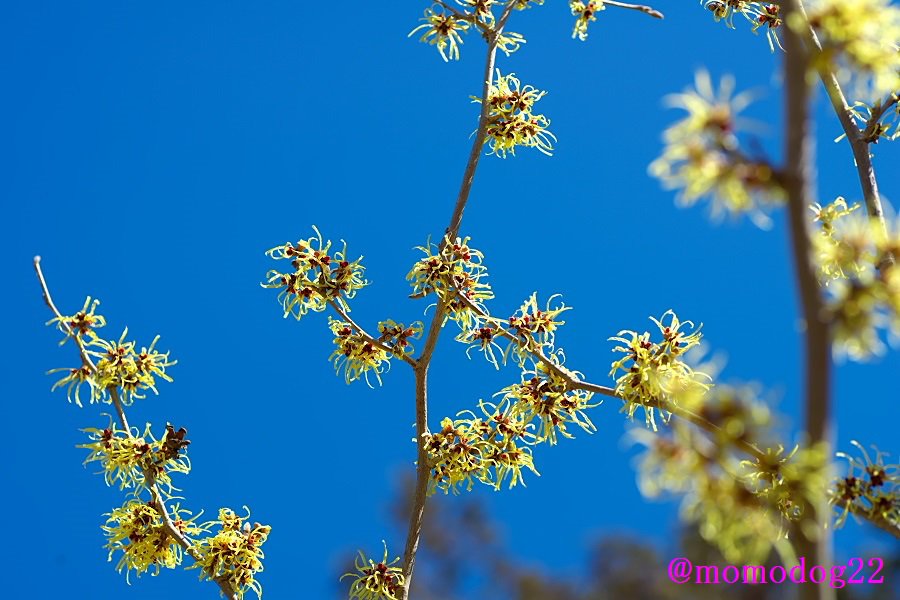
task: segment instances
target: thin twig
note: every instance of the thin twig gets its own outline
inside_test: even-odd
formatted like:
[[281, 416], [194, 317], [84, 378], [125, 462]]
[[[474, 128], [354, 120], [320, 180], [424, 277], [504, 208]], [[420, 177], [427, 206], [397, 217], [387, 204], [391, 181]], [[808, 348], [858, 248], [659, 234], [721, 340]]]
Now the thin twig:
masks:
[[603, 0], [603, 4], [638, 11], [658, 19], [664, 19], [663, 13], [649, 6], [643, 5], [638, 5], [620, 2], [612, 0]]
[[[816, 69], [833, 109], [836, 114], [849, 143], [854, 159], [868, 214], [878, 222], [882, 232], [886, 232], [885, 217], [874, 166], [869, 146], [869, 142], [857, 122], [836, 75], [823, 58], [823, 48], [812, 26], [806, 28], [804, 34], [810, 62]], [[797, 0], [796, 9], [808, 23], [802, 2]], [[894, 263], [895, 257], [887, 256], [879, 269]], [[785, 37], [795, 35], [789, 27], [785, 27]], [[785, 9], [789, 11], [793, 3], [785, 1]]]
[[[189, 555], [195, 560], [200, 560], [200, 554], [179, 529], [175, 526], [155, 479], [155, 475], [147, 468], [140, 466], [147, 488], [151, 494], [153, 507], [161, 514], [166, 532]], [[90, 357], [81, 337], [74, 333], [53, 301], [44, 275], [41, 266], [41, 256], [36, 256], [33, 262], [45, 302], [60, 324], [66, 334], [73, 339], [78, 348], [84, 366], [88, 368], [93, 374], [97, 374], [97, 367]], [[118, 390], [115, 386], [110, 386], [108, 390], [121, 426], [128, 437], [133, 437]], [[227, 580], [221, 577], [212, 577], [227, 599], [237, 600], [237, 595]]]

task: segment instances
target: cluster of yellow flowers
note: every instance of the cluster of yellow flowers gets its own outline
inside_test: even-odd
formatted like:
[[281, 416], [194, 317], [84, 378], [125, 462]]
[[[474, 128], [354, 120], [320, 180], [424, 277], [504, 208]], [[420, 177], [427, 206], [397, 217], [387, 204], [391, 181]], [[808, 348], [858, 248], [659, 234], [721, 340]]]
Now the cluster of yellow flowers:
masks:
[[241, 599], [249, 589], [261, 597], [263, 589], [254, 576], [264, 568], [261, 560], [264, 556], [261, 546], [265, 543], [271, 530], [271, 526], [248, 522], [250, 510], [244, 507], [247, 512], [247, 517], [241, 517], [227, 507], [219, 510], [218, 520], [203, 523], [203, 531], [209, 531], [214, 527], [219, 527], [219, 531], [214, 535], [202, 538], [195, 544], [196, 562], [188, 568], [200, 568], [200, 579], [225, 579]]
[[896, 257], [900, 257], [900, 221], [892, 222], [886, 230], [881, 223], [858, 210], [858, 205], [849, 206], [842, 197], [823, 207], [818, 204], [811, 206], [821, 230], [813, 239], [819, 266], [819, 277], [830, 293], [829, 309], [832, 317], [834, 339], [837, 350], [855, 359], [863, 359], [882, 352], [884, 347], [879, 331], [885, 328], [900, 334], [900, 270], [895, 263]]
[[329, 318], [329, 326], [334, 336], [335, 349], [330, 358], [335, 364], [335, 368], [338, 373], [343, 371], [345, 380], [348, 384], [362, 377], [371, 385], [368, 380], [368, 373], [374, 373], [377, 379], [381, 383], [380, 373], [389, 365], [390, 354], [362, 334], [354, 331], [350, 323], [331, 318]]
[[[589, 433], [597, 430], [585, 411], [598, 405], [591, 403], [592, 393], [584, 390], [570, 389], [569, 382], [556, 370], [561, 367], [561, 352], [548, 357], [554, 363], [552, 367], [543, 362], [536, 362], [533, 369], [523, 371], [521, 381], [503, 389], [501, 393], [511, 404], [513, 413], [531, 427], [535, 420], [540, 424], [535, 436], [535, 443], [546, 442], [552, 445], [557, 443], [557, 434], [570, 439], [574, 436], [567, 431], [567, 425], [574, 425]], [[567, 372], [574, 376], [579, 374], [573, 372]]]
[[353, 579], [350, 587], [349, 600], [397, 600], [405, 580], [399, 567], [394, 566], [399, 560], [399, 556], [389, 563], [387, 548], [385, 543], [383, 559], [377, 563], [367, 557], [360, 551], [358, 556], [354, 563], [355, 571], [344, 574], [341, 579], [349, 577]]
[[[515, 154], [515, 147], [521, 146], [534, 148], [546, 155], [551, 155], [556, 138], [547, 128], [551, 122], [544, 116], [533, 112], [534, 104], [547, 93], [528, 85], [522, 86], [521, 82], [512, 74], [503, 76], [498, 69], [496, 75], [490, 86], [487, 102], [489, 109], [486, 133], [492, 154], [505, 158], [509, 154]], [[475, 103], [480, 103], [482, 99], [473, 97]]]
[[138, 352], [134, 342], [126, 341], [127, 327], [117, 341], [107, 341], [96, 334], [95, 329], [107, 324], [104, 317], [95, 313], [99, 302], [88, 297], [83, 309], [74, 315], [51, 319], [47, 324], [55, 324], [60, 331], [66, 334], [63, 343], [71, 337], [76, 338], [85, 355], [97, 361], [93, 370], [86, 363], [74, 368], [52, 369], [50, 373], [62, 372], [66, 375], [54, 384], [53, 388], [66, 387], [68, 400], [82, 407], [80, 389], [85, 382], [90, 388], [90, 402], [112, 402], [110, 392], [115, 389], [123, 404], [128, 405], [135, 399], [145, 398], [147, 389], [157, 393], [156, 378], [172, 382], [171, 378], [166, 374], [166, 368], [177, 363], [169, 359], [169, 352], [161, 353], [155, 349], [159, 336], [155, 337], [149, 347], [143, 347]]
[[531, 427], [508, 401], [498, 405], [482, 402], [478, 405], [483, 415], [466, 411], [459, 413], [463, 418], [456, 419], [444, 418], [439, 431], [425, 434], [425, 443], [431, 472], [429, 494], [437, 490], [458, 492], [458, 485], [465, 485], [467, 490], [471, 490], [476, 481], [499, 489], [508, 477], [510, 487], [523, 483], [522, 470], [528, 469], [536, 473], [530, 449], [526, 444], [535, 440], [530, 431]]
[[100, 462], [107, 485], [118, 484], [120, 489], [133, 488], [136, 493], [155, 483], [164, 493], [173, 490], [170, 473], [186, 474], [190, 472], [190, 461], [183, 451], [191, 442], [184, 438], [186, 431], [182, 427], [176, 432], [172, 424], [167, 424], [166, 431], [161, 439], [157, 440], [153, 437], [148, 423], [142, 435], [138, 435], [136, 430], [129, 432], [119, 428], [113, 422], [108, 427], [101, 430], [96, 428], [88, 428], [83, 431], [90, 434], [90, 442], [79, 446], [91, 451], [85, 463]]
[[772, 168], [766, 160], [752, 158], [742, 151], [736, 134], [744, 123], [737, 115], [750, 103], [750, 96], [747, 92], [734, 95], [734, 81], [730, 78], [724, 78], [718, 91], [714, 89], [708, 72], [701, 71], [696, 74], [695, 88], [668, 97], [669, 105], [686, 110], [687, 116], [666, 130], [664, 134], [665, 147], [662, 155], [649, 166], [650, 173], [661, 180], [666, 189], [680, 189], [678, 200], [686, 205], [693, 205], [700, 197], [709, 196], [713, 199], [712, 214], [747, 215], [762, 227], [768, 224], [763, 209], [782, 200], [782, 191]]
[[[480, 416], [468, 411], [459, 413], [460, 419], [443, 419], [441, 431], [429, 434], [426, 439], [432, 476], [431, 490], [456, 491], [461, 484], [470, 489], [476, 481], [498, 488], [509, 478], [510, 486], [521, 483], [524, 468], [536, 472], [529, 446], [543, 442], [556, 443], [558, 435], [572, 437], [566, 426], [573, 424], [589, 432], [596, 430], [585, 411], [595, 405], [590, 403], [592, 393], [570, 387], [577, 374], [563, 368], [564, 355], [555, 345], [555, 333], [564, 323], [559, 316], [569, 308], [552, 296], [541, 309], [535, 292], [509, 319], [493, 318], [482, 302], [492, 297], [489, 286], [481, 280], [487, 276], [481, 252], [470, 247], [467, 238], [454, 241], [446, 240], [436, 252], [432, 244], [421, 248], [427, 255], [416, 263], [409, 276], [416, 296], [435, 293], [448, 309], [448, 315], [462, 327], [457, 340], [470, 346], [467, 352], [478, 348], [497, 369], [513, 355], [522, 372], [521, 381], [498, 392], [503, 397], [499, 405], [479, 402]], [[533, 368], [525, 369], [529, 361]]]
[[346, 300], [353, 298], [359, 290], [369, 284], [363, 277], [364, 268], [361, 263], [362, 257], [352, 261], [348, 261], [346, 242], [341, 251], [331, 252], [331, 240], [325, 241], [317, 228], [313, 227], [316, 236], [293, 244], [289, 243], [268, 250], [266, 254], [276, 260], [289, 260], [294, 271], [283, 273], [273, 269], [267, 273], [267, 281], [261, 285], [265, 288], [281, 289], [278, 298], [284, 309], [284, 316], [293, 315], [298, 320], [310, 311], [319, 312], [324, 311], [329, 301], [334, 302], [346, 310], [350, 310]]
[[819, 58], [830, 68], [836, 69], [840, 78], [855, 81], [855, 92], [857, 98], [870, 98], [900, 91], [900, 8], [889, 0], [817, 0], [810, 2], [807, 24], [799, 14], [796, 22], [789, 23], [793, 27], [803, 28], [811, 25], [817, 33], [823, 50]]
[[449, 11], [438, 5], [425, 10], [423, 24], [415, 28], [409, 33], [409, 37], [419, 32], [424, 31], [420, 41], [436, 46], [441, 56], [445, 62], [460, 59], [459, 47], [463, 42], [461, 34], [467, 32], [470, 22], [464, 17]]
[[663, 339], [659, 341], [652, 341], [650, 332], [639, 333], [629, 330], [620, 331], [618, 335], [609, 339], [620, 343], [613, 350], [626, 355], [612, 364], [610, 375], [616, 379], [616, 395], [624, 401], [623, 409], [631, 419], [639, 406], [644, 409], [647, 424], [657, 430], [655, 415], [657, 411], [667, 420], [670, 409], [681, 404], [691, 404], [711, 388], [709, 375], [695, 370], [683, 360], [685, 353], [700, 344], [701, 334], [690, 321], [680, 321], [673, 311], [669, 310], [658, 320], [651, 317]]
[[[116, 568], [119, 572], [126, 569], [126, 577], [134, 570], [138, 576], [153, 568], [158, 575], [162, 568], [175, 568], [181, 564], [183, 556], [183, 549], [170, 534], [166, 527], [164, 517], [156, 505], [136, 499], [129, 499], [120, 507], [113, 510], [103, 528], [108, 538], [107, 545], [110, 561], [116, 551], [122, 553]], [[205, 530], [205, 525], [196, 525], [193, 518], [188, 518], [182, 514], [188, 515], [176, 506], [169, 509], [172, 524], [182, 535], [189, 536], [202, 534]]]
[[483, 301], [493, 298], [493, 293], [489, 284], [485, 281], [488, 275], [481, 252], [470, 248], [468, 244], [470, 237], [452, 240], [446, 239], [439, 247], [429, 242], [424, 246], [417, 247], [425, 256], [415, 263], [406, 278], [410, 283], [414, 296], [418, 297], [434, 294], [446, 305], [448, 318], [452, 319], [464, 330], [471, 330], [475, 325], [477, 319], [472, 310], [460, 297], [473, 304], [480, 305]]
[[553, 295], [547, 301], [543, 310], [538, 307], [537, 294], [533, 293], [523, 304], [505, 323], [507, 330], [514, 335], [515, 343], [509, 346], [507, 350], [508, 356], [510, 347], [516, 356], [519, 367], [524, 366], [525, 361], [537, 352], [544, 352], [551, 353], [555, 346], [555, 331], [566, 322], [558, 319], [559, 315], [571, 308], [560, 302], [557, 306], [552, 306], [554, 301], [559, 295]]
[[394, 355], [399, 356], [408, 356], [412, 354], [414, 350], [410, 340], [421, 338], [424, 326], [422, 322], [419, 321], [412, 323], [409, 327], [389, 319], [378, 323], [378, 330], [380, 334], [378, 341], [386, 345], [391, 348]]

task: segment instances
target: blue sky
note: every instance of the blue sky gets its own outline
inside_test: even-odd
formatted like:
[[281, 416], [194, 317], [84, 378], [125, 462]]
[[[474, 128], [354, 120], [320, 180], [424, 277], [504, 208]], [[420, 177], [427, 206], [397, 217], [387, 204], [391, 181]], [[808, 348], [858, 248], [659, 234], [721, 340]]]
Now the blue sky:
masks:
[[[217, 507], [250, 505], [255, 519], [273, 525], [262, 580], [268, 599], [298, 597], [298, 573], [303, 573], [303, 598], [333, 598], [340, 558], [357, 547], [378, 554], [382, 538], [399, 554], [405, 533], [392, 528], [388, 512], [396, 480], [414, 461], [412, 374], [397, 364], [380, 389], [345, 385], [326, 360], [332, 349], [325, 315], [284, 321], [272, 292], [258, 287], [270, 265], [264, 249], [311, 235], [311, 224], [364, 256], [371, 285], [354, 301], [354, 316], [363, 323], [421, 320], [425, 304], [407, 299], [406, 271], [418, 255], [412, 248], [446, 228], [478, 114], [468, 96], [479, 93], [484, 48], [476, 35], [467, 36], [460, 63], [443, 64], [435, 50], [406, 37], [428, 4], [408, 1], [339, 9], [332, 2], [70, 2], [10, 3], [0, 26], [0, 73], [4, 79], [0, 191], [6, 214], [2, 246], [8, 345], [4, 353], [11, 453], [1, 505], [16, 539], [2, 553], [14, 562], [11, 596], [150, 599], [166, 593], [213, 598], [216, 590], [189, 571], [133, 580], [130, 589], [106, 560], [99, 524], [122, 496], [82, 465], [81, 428], [105, 425], [104, 407], [67, 405], [63, 393], [50, 394], [46, 369], [76, 364], [71, 347], [57, 348], [31, 267], [31, 256], [40, 253], [59, 306], [77, 311], [86, 295], [100, 297], [112, 337], [124, 326], [145, 345], [157, 332], [179, 362], [159, 397], [137, 402], [130, 412], [131, 423], [187, 426], [194, 472], [181, 482], [187, 505], [214, 515]], [[572, 310], [558, 338], [572, 367], [603, 384], [612, 356], [607, 338], [623, 328], [643, 329], [668, 308], [703, 324], [707, 342], [728, 359], [724, 381], [759, 381], [792, 427], [798, 422], [800, 368], [798, 317], [783, 214], [775, 213], [773, 230], [761, 231], [748, 222], [710, 224], [705, 206], [680, 210], [645, 170], [661, 149], [660, 132], [679, 115], [663, 108], [662, 97], [691, 83], [696, 68], [735, 75], [740, 89], [760, 89], [760, 100], [747, 113], [764, 124], [759, 141], [777, 158], [780, 152], [779, 59], [761, 38], [715, 24], [696, 2], [660, 1], [665, 21], [611, 8], [593, 24], [587, 44], [570, 39], [572, 20], [563, 1], [514, 15], [509, 27], [529, 39], [521, 51], [497, 66], [550, 93], [540, 103], [559, 139], [553, 158], [525, 151], [513, 159], [483, 158], [462, 229], [486, 255], [499, 314], [512, 312], [531, 292], [562, 293]], [[546, 572], [575, 573], [584, 565], [586, 543], [599, 533], [630, 533], [665, 545], [677, 528], [677, 502], [646, 502], [635, 488], [634, 451], [622, 444], [626, 426], [615, 402], [607, 401], [592, 414], [598, 433], [535, 450], [541, 477], [503, 494], [479, 490], [518, 558]], [[896, 452], [895, 392], [900, 360], [895, 352], [864, 365], [842, 364], [835, 378], [840, 444], [856, 439]], [[513, 368], [498, 372], [444, 335], [432, 374], [432, 425], [517, 380]], [[841, 132], [821, 93], [817, 99], [821, 199], [860, 198], [849, 150], [830, 141]], [[852, 523], [836, 537], [840, 556], [883, 547], [885, 538]], [[880, 143], [876, 155], [881, 187], [889, 200], [900, 183], [897, 148]], [[571, 517], [551, 523], [534, 508], [559, 504]]]

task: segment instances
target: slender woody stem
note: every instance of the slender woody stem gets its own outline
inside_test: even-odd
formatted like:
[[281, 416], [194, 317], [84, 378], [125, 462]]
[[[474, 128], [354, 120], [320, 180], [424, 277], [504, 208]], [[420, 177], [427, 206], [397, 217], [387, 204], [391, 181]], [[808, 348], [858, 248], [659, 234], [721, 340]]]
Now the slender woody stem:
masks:
[[[427, 451], [425, 447], [425, 437], [428, 433], [427, 412], [428, 371], [445, 317], [446, 303], [439, 302], [428, 330], [421, 355], [415, 362], [416, 384], [416, 427], [417, 461], [415, 490], [402, 566], [404, 586], [399, 595], [399, 600], [408, 600], [411, 586], [416, 553], [424, 515], [430, 471], [427, 461]], [[470, 195], [474, 178], [486, 138], [490, 109], [488, 102], [496, 60], [497, 42], [512, 12], [516, 0], [509, 0], [495, 26], [490, 32], [486, 32], [487, 49], [481, 99], [481, 108], [478, 125], [464, 172], [460, 188], [450, 222], [440, 246], [458, 235], [465, 207]]]
[[[874, 166], [869, 146], [870, 141], [865, 137], [865, 131], [859, 127], [836, 75], [824, 59], [822, 46], [811, 25], [803, 30], [808, 53], [809, 64], [814, 66], [823, 84], [830, 102], [850, 145], [868, 214], [878, 222], [882, 232], [886, 231], [885, 217]], [[787, 1], [783, 3], [786, 11], [784, 23], [788, 23], [787, 14], [795, 11], [807, 21], [804, 7], [800, 0]], [[888, 256], [879, 268], [893, 263], [896, 258]], [[786, 38], [796, 36], [789, 26], [784, 28]]]
[[664, 15], [659, 11], [649, 6], [643, 5], [638, 5], [615, 1], [613, 0], [603, 0], [603, 4], [614, 6], [625, 9], [636, 10], [658, 19], [664, 19]]
[[[139, 466], [143, 475], [152, 499], [152, 504], [162, 517], [166, 533], [195, 560], [199, 560], [200, 556], [197, 550], [175, 525], [172, 519], [155, 479], [155, 475], [147, 468]], [[59, 322], [65, 333], [73, 339], [79, 350], [83, 365], [93, 373], [97, 374], [97, 368], [90, 356], [81, 338], [75, 335], [54, 303], [41, 267], [41, 256], [36, 256], [33, 262], [45, 302]], [[118, 390], [115, 386], [110, 386], [108, 390], [120, 423], [127, 436], [133, 437]], [[225, 597], [231, 600], [237, 600], [238, 596], [228, 581], [223, 577], [216, 577], [211, 577], [218, 585]]]

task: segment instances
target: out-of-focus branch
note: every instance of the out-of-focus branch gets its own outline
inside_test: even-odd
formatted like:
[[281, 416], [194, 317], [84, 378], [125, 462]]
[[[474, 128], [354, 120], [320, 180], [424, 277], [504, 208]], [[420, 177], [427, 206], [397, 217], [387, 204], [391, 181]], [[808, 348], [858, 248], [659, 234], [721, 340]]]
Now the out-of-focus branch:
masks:
[[[785, 147], [784, 186], [788, 201], [791, 245], [802, 314], [805, 324], [805, 427], [810, 447], [821, 442], [832, 448], [832, 412], [830, 395], [831, 363], [831, 345], [829, 324], [815, 270], [807, 209], [815, 201], [814, 172], [814, 142], [811, 103], [810, 67], [816, 60], [797, 32], [789, 25], [785, 30], [785, 65], [784, 69], [786, 138]], [[816, 503], [805, 500], [801, 503], [802, 516], [793, 533], [796, 554], [815, 564], [831, 564], [831, 545], [832, 529], [827, 526], [830, 511], [825, 493]], [[800, 600], [834, 600], [835, 592], [826, 585], [807, 584], [800, 587]], [[783, 2], [785, 23], [791, 23], [795, 15], [806, 19], [800, 0]], [[877, 201], [877, 189], [870, 161], [868, 167], [871, 178], [864, 186], [867, 191], [867, 204]], [[833, 93], [838, 83], [832, 74], [824, 80]], [[849, 118], [843, 108], [839, 115], [842, 119]], [[858, 137], [859, 130], [854, 126], [853, 135]]]

